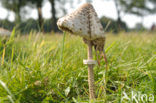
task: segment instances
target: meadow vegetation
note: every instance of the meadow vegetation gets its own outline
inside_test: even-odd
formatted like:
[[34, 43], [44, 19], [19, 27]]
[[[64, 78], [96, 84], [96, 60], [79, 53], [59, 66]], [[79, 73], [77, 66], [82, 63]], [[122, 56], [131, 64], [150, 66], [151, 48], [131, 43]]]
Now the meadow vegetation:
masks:
[[[0, 37], [0, 103], [9, 103], [7, 102], [16, 103], [57, 103], [64, 102], [68, 103], [73, 102], [77, 103], [80, 102], [88, 102], [88, 94], [87, 69], [87, 65], [83, 65], [83, 59], [87, 59], [87, 46], [83, 42], [81, 38], [77, 36], [73, 36], [66, 34], [65, 36], [58, 34], [37, 34], [32, 32], [28, 35], [20, 36], [15, 34], [14, 30], [10, 38]], [[154, 94], [156, 102], [156, 35], [153, 33], [143, 32], [145, 33], [121, 33], [117, 35], [113, 35], [108, 32], [105, 48], [108, 60], [109, 69], [105, 75], [105, 63], [102, 59], [101, 66], [96, 65], [94, 68], [96, 91], [97, 100], [102, 103], [102, 100], [106, 100], [112, 103], [119, 103], [121, 100], [122, 93], [126, 92], [129, 97], [131, 97], [131, 91], [141, 92], [141, 94]], [[106, 92], [106, 98], [104, 92], [104, 78], [106, 78], [107, 85]], [[94, 59], [96, 58], [94, 55]]]

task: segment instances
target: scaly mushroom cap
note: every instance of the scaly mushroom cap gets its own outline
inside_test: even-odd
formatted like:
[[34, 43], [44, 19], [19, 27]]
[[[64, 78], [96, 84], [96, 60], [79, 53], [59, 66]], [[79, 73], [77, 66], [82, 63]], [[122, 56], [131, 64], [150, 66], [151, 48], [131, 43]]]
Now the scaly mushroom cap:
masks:
[[70, 14], [66, 15], [66, 16], [59, 19], [57, 23], [58, 27], [63, 31], [66, 31], [74, 35], [78, 35], [88, 40], [94, 40], [98, 38], [105, 38], [105, 37], [102, 25], [101, 24], [96, 12], [95, 11], [92, 5], [88, 3], [86, 3], [81, 6], [75, 11]]
[[3, 28], [0, 28], [0, 36], [10, 36], [11, 34], [11, 32]]

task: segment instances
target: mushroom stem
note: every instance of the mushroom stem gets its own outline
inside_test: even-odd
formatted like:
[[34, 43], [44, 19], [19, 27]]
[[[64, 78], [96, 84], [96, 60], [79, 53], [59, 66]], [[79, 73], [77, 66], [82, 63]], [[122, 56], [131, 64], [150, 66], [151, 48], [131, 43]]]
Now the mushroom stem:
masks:
[[[91, 100], [95, 99], [94, 85], [94, 79], [93, 66], [95, 65], [91, 64], [88, 64], [88, 78], [89, 92], [90, 98]], [[92, 52], [92, 45], [91, 41], [89, 41], [88, 46], [88, 60], [92, 60], [93, 59]]]

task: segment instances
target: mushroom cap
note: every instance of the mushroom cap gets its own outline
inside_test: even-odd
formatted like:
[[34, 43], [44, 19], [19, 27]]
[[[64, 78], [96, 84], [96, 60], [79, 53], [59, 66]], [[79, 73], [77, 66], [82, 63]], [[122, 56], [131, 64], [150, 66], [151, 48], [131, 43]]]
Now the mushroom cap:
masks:
[[89, 3], [85, 3], [76, 10], [69, 14], [63, 17], [58, 20], [57, 24], [60, 30], [69, 32], [70, 33], [74, 35], [78, 35], [88, 40], [93, 40], [99, 38], [103, 38], [105, 37], [103, 28], [98, 17], [96, 12], [95, 11], [95, 10], [91, 4]]
[[0, 28], [0, 36], [10, 36], [11, 34], [11, 32], [10, 31], [3, 28]]

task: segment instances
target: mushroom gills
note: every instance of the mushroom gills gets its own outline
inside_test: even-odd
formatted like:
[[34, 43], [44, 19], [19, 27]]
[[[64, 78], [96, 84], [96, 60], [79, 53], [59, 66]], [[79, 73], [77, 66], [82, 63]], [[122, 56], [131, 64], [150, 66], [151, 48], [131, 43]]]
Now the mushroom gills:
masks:
[[68, 28], [63, 26], [59, 26], [61, 30], [66, 31], [70, 33], [74, 33], [73, 32], [72, 30]]

